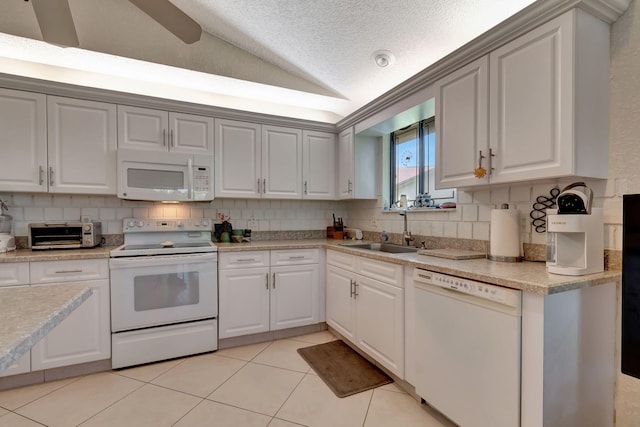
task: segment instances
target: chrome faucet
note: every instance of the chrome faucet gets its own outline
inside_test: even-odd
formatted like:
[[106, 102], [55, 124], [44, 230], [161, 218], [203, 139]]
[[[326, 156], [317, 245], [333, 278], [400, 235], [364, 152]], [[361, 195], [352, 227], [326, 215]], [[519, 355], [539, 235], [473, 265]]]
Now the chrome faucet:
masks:
[[407, 210], [405, 210], [400, 212], [400, 215], [404, 217], [404, 223], [403, 238], [406, 242], [407, 246], [410, 246], [410, 241], [414, 241], [414, 237], [412, 235], [410, 231], [408, 231], [407, 214]]

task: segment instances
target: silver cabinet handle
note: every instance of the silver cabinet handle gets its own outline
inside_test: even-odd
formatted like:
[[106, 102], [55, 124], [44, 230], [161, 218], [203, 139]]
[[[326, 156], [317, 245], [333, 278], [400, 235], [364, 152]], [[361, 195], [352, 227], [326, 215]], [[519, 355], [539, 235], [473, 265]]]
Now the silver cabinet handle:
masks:
[[307, 182], [305, 179], [304, 184], [304, 193], [305, 195], [309, 193], [308, 192]]
[[352, 181], [350, 180], [348, 180], [348, 192], [351, 193], [352, 191]]
[[171, 147], [175, 147], [175, 142], [174, 131], [172, 128], [170, 131], [170, 145]]
[[55, 271], [55, 274], [62, 274], [77, 273], [81, 273], [84, 271], [81, 269], [77, 270], [63, 270]]
[[492, 148], [489, 148], [489, 173], [491, 176], [493, 169], [494, 171], [493, 162], [493, 157], [495, 157], [495, 155], [493, 152]]
[[354, 298], [355, 300], [358, 295], [359, 297], [359, 295], [357, 291], [358, 286], [359, 286], [355, 280], [354, 282]]
[[266, 288], [268, 291], [269, 287], [269, 274], [267, 273], [265, 274], [266, 284]]
[[482, 162], [483, 160], [486, 156], [483, 155], [482, 150], [479, 150], [478, 167], [478, 169], [482, 169]]
[[162, 133], [163, 145], [164, 146], [166, 146], [167, 145], [166, 140], [166, 129], [163, 129]]
[[350, 279], [350, 298], [353, 298], [354, 292], [354, 280], [352, 279]]
[[39, 185], [43, 185], [44, 181], [44, 168], [41, 166], [39, 166]]
[[259, 178], [257, 179], [258, 187], [258, 191], [257, 191], [259, 195], [261, 192], [261, 179]]
[[263, 193], [266, 194], [266, 179], [263, 179]]
[[252, 258], [250, 259], [237, 259], [237, 262], [252, 262], [257, 260]]
[[272, 288], [275, 289], [276, 285], [276, 273], [273, 273], [272, 280]]
[[289, 256], [290, 261], [291, 260], [303, 259], [306, 257], [303, 255], [301, 256]]
[[49, 185], [52, 186], [54, 185], [54, 174], [53, 167], [50, 166], [49, 169]]

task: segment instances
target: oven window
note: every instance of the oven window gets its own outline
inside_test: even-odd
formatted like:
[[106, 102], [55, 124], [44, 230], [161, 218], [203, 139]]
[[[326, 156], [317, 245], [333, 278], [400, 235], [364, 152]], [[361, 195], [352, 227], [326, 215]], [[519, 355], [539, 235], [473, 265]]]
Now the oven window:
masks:
[[184, 189], [184, 184], [185, 180], [184, 176], [184, 172], [180, 171], [160, 170], [147, 169], [127, 168], [127, 183], [130, 188], [157, 189], [178, 190]]
[[134, 279], [134, 307], [135, 311], [141, 311], [158, 309], [188, 305], [198, 304], [199, 300], [199, 272], [181, 272], [176, 273], [136, 276]]

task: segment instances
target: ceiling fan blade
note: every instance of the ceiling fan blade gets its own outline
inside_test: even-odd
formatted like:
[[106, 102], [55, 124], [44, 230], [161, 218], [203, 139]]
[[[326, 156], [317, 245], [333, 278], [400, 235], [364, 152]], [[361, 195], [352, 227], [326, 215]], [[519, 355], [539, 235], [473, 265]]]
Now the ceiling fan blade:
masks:
[[202, 31], [201, 26], [178, 8], [168, 0], [128, 0], [188, 45], [200, 40]]
[[54, 44], [71, 47], [75, 47], [79, 46], [79, 42], [75, 27], [69, 6], [68, 0], [31, 0], [32, 5], [43, 37], [44, 41]]

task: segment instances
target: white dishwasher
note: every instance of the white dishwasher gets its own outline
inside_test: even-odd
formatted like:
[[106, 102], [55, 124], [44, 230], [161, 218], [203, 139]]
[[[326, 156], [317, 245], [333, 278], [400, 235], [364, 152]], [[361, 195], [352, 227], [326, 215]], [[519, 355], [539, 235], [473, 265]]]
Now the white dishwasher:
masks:
[[520, 425], [521, 291], [487, 284], [454, 276], [446, 275], [416, 268], [413, 276], [415, 289], [416, 377], [415, 383], [416, 393], [430, 405], [462, 427], [515, 427]]

